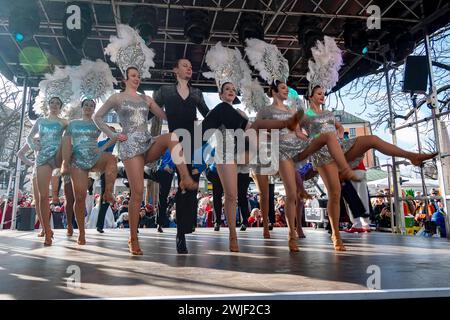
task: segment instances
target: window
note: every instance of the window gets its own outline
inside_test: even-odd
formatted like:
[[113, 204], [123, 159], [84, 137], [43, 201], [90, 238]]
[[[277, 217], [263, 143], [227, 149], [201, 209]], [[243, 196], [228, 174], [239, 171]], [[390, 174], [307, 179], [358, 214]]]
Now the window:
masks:
[[349, 137], [352, 138], [356, 137], [356, 129], [354, 128], [350, 128], [349, 131]]
[[117, 121], [117, 114], [115, 112], [111, 112], [106, 115], [106, 122], [109, 123], [116, 123]]

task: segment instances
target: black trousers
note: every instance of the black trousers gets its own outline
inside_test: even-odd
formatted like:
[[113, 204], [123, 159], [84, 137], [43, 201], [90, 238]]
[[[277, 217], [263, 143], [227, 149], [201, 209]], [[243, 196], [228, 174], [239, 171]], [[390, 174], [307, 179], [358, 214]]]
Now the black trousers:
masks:
[[351, 182], [346, 181], [342, 184], [341, 191], [341, 197], [345, 200], [349, 207], [354, 217], [355, 218], [362, 217], [366, 211], [364, 205], [361, 200], [357, 193], [356, 189], [354, 187]]
[[238, 173], [238, 204], [239, 210], [243, 219], [242, 224], [248, 226], [248, 219], [250, 215], [249, 208], [249, 204], [247, 196], [249, 186], [251, 178], [250, 179], [249, 173]]
[[269, 214], [268, 212], [269, 222], [273, 224], [275, 223], [275, 184], [269, 184]]
[[158, 210], [156, 218], [156, 223], [163, 227], [169, 227], [169, 219], [167, 214], [168, 200], [169, 195], [174, 174], [163, 170], [164, 171], [157, 171], [155, 176], [159, 185], [158, 206]]
[[104, 172], [101, 176], [100, 180], [101, 182], [101, 195], [100, 207], [97, 224], [96, 226], [98, 229], [102, 229], [104, 228], [104, 224], [106, 213], [110, 205], [109, 203], [104, 203], [102, 198], [105, 191], [105, 177]]
[[[179, 187], [175, 198], [176, 207], [177, 234], [185, 234], [192, 233], [193, 229], [197, 222], [197, 209], [198, 203], [197, 196], [198, 190], [186, 190], [183, 194]], [[200, 178], [200, 174], [192, 175], [192, 164], [187, 164], [188, 170], [194, 180], [198, 183]], [[177, 171], [178, 178], [181, 177], [177, 169]]]
[[222, 199], [224, 191], [218, 174], [217, 171], [212, 171], [208, 169], [205, 171], [207, 179], [211, 182], [213, 189], [213, 202], [214, 208], [215, 218], [214, 222], [217, 223], [221, 224], [222, 204]]

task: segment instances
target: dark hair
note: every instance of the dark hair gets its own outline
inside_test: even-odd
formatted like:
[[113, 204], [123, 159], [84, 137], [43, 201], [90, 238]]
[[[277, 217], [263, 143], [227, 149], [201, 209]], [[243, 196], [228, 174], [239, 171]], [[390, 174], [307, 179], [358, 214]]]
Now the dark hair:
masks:
[[321, 86], [319, 85], [315, 85], [317, 86], [314, 86], [310, 92], [308, 94], [308, 100], [313, 96], [316, 89], [321, 88]]
[[60, 108], [62, 108], [63, 104], [62, 100], [58, 96], [54, 96], [52, 97], [48, 100], [50, 104], [50, 102], [51, 100], [56, 99], [58, 100], [60, 104]]
[[272, 91], [274, 91], [274, 92], [278, 93], [278, 86], [283, 83], [284, 83], [284, 82], [277, 80], [275, 80], [269, 87], [267, 94], [268, 96], [272, 98], [273, 96]]
[[92, 101], [94, 104], [94, 108], [96, 105], [96, 104], [94, 100], [92, 99], [87, 98], [83, 100], [82, 99], [81, 108], [83, 108], [85, 103], [88, 101]]
[[177, 59], [173, 65], [173, 69], [174, 69], [178, 67], [179, 67], [179, 62], [182, 60], [186, 60], [191, 61], [187, 58], [184, 57], [182, 58]]
[[229, 81], [224, 83], [223, 83], [221, 87], [220, 86], [220, 90], [219, 93], [222, 94], [223, 94], [224, 89], [225, 85], [230, 84], [234, 85], [233, 86], [235, 85], [231, 82]]
[[121, 92], [123, 92], [125, 89], [126, 88], [125, 81], [129, 79], [128, 78], [129, 70], [133, 69], [139, 72], [139, 71], [136, 67], [132, 66], [131, 66], [126, 69], [125, 75], [120, 84], [120, 86], [122, 90]]

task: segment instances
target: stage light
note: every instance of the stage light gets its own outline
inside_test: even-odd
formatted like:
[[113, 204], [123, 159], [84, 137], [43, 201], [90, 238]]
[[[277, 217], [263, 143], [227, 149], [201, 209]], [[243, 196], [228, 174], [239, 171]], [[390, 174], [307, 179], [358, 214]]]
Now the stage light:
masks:
[[390, 46], [391, 50], [391, 57], [394, 62], [400, 62], [413, 52], [415, 47], [415, 42], [410, 32], [406, 30], [399, 30], [395, 33], [393, 33]]
[[368, 53], [369, 43], [367, 31], [365, 29], [366, 27], [364, 22], [360, 21], [350, 21], [345, 24], [344, 29], [344, 37], [345, 47], [349, 50], [355, 53], [362, 54], [364, 55]]
[[20, 42], [31, 39], [35, 32], [39, 30], [40, 21], [40, 17], [38, 13], [38, 9], [37, 5], [35, 1], [25, 1], [15, 1], [11, 9], [8, 22], [9, 22], [9, 30], [14, 37], [16, 41]]
[[315, 46], [318, 41], [322, 41], [324, 37], [321, 27], [322, 20], [316, 17], [302, 16], [298, 23], [298, 35], [299, 45], [302, 49], [304, 58], [307, 59], [311, 58], [312, 56], [311, 48]]
[[184, 34], [187, 39], [192, 42], [196, 44], [200, 44], [209, 37], [210, 30], [209, 21], [209, 16], [208, 11], [204, 10], [200, 10], [194, 9], [196, 10], [191, 10], [185, 11], [185, 19]]
[[66, 5], [65, 9], [65, 13], [63, 21], [63, 33], [66, 37], [69, 43], [76, 49], [82, 49], [84, 42], [90, 33], [92, 28], [93, 18], [93, 14], [91, 10], [90, 5], [86, 3], [76, 2], [71, 2]]
[[254, 38], [259, 39], [264, 41], [264, 30], [262, 26], [262, 16], [257, 13], [246, 13], [242, 14], [238, 24], [238, 32], [239, 38], [242, 44], [245, 44], [245, 40]]
[[158, 29], [159, 22], [158, 17], [158, 13], [156, 8], [151, 6], [134, 6], [132, 16], [129, 21], [129, 25], [138, 31], [140, 35], [145, 41], [148, 46], [156, 37]]

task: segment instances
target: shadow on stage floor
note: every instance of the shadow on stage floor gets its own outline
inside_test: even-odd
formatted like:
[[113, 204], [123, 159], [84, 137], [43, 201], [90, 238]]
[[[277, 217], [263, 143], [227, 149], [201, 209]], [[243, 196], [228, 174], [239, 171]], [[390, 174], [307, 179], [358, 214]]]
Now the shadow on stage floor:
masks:
[[[37, 232], [0, 231], [0, 299], [52, 299], [109, 298], [214, 297], [218, 295], [262, 298], [268, 293], [270, 297], [301, 298], [302, 293], [328, 294], [348, 291], [369, 292], [368, 286], [379, 285], [382, 290], [434, 288], [450, 288], [450, 242], [446, 239], [403, 236], [381, 233], [359, 234], [342, 234], [348, 251], [335, 253], [327, 232], [310, 229], [305, 230], [307, 238], [298, 240], [300, 252], [290, 253], [287, 246], [287, 230], [283, 228], [274, 228], [271, 239], [263, 239], [261, 228], [250, 228], [243, 232], [238, 230], [240, 253], [228, 253], [228, 228], [222, 228], [220, 232], [198, 228], [196, 232], [187, 236], [189, 255], [177, 255], [175, 245], [175, 229], [167, 229], [161, 234], [154, 229], [140, 229], [140, 243], [145, 256], [131, 257], [127, 250], [128, 230], [108, 230], [102, 235], [91, 229], [87, 233], [87, 245], [81, 246], [76, 243], [77, 230], [72, 238], [67, 238], [64, 230], [55, 230], [54, 246], [44, 247], [42, 238], [37, 238]], [[73, 283], [72, 279], [80, 279], [80, 287]]]

